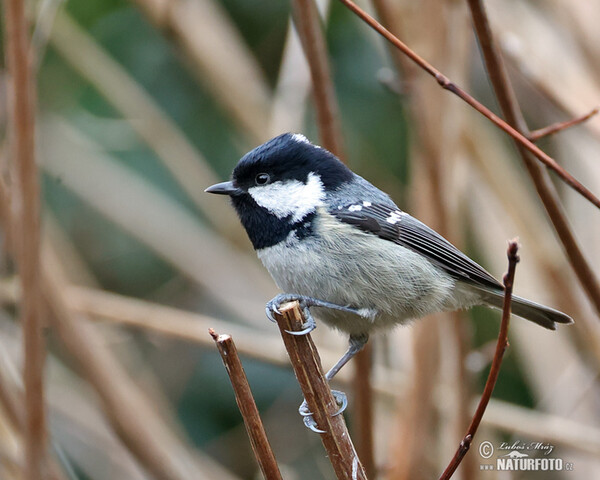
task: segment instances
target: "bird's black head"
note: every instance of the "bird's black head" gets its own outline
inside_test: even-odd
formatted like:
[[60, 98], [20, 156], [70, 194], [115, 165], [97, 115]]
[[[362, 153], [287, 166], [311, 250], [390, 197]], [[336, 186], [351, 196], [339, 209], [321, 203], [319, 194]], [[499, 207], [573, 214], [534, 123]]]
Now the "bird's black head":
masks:
[[234, 206], [255, 248], [258, 249], [273, 245], [286, 238], [293, 231], [298, 235], [306, 235], [310, 233], [311, 222], [318, 206], [322, 205], [327, 193], [352, 180], [354, 174], [330, 152], [309, 142], [303, 135], [286, 133], [267, 141], [242, 157], [233, 171], [231, 182], [225, 182], [208, 188], [206, 192], [230, 195]]

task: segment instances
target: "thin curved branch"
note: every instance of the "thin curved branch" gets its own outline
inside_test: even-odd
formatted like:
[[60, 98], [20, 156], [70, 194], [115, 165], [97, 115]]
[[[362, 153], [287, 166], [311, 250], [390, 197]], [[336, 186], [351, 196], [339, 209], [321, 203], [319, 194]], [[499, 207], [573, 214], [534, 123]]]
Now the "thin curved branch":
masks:
[[600, 200], [565, 169], [533, 143], [524, 135], [490, 110], [461, 88], [416, 53], [372, 17], [350, 0], [339, 0], [366, 23], [402, 52], [427, 73], [434, 77], [440, 86], [456, 95], [507, 133], [524, 148], [530, 152], [544, 164], [551, 169], [567, 184], [599, 209], [600, 207]]
[[510, 320], [512, 292], [516, 267], [519, 260], [518, 253], [518, 245], [515, 239], [508, 243], [510, 244], [507, 251], [508, 261], [508, 271], [503, 280], [505, 291], [501, 324], [493, 360], [483, 393], [469, 427], [454, 456], [445, 470], [440, 477], [440, 480], [449, 480], [452, 476], [468, 451], [479, 426], [492, 395], [499, 373], [504, 354], [509, 345], [508, 338], [508, 332]]

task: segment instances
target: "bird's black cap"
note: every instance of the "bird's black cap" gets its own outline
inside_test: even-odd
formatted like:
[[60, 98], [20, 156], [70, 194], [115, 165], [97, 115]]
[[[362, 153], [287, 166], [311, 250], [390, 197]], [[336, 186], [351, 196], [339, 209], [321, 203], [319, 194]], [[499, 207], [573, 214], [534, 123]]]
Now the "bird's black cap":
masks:
[[242, 157], [233, 172], [233, 180], [236, 186], [242, 188], [251, 186], [257, 174], [262, 173], [268, 173], [274, 181], [284, 181], [293, 179], [306, 182], [308, 175], [312, 172], [318, 175], [326, 189], [334, 189], [341, 184], [351, 180], [353, 176], [352, 172], [332, 153], [322, 148], [312, 144], [303, 136], [299, 134], [286, 133], [276, 137], [257, 147]]

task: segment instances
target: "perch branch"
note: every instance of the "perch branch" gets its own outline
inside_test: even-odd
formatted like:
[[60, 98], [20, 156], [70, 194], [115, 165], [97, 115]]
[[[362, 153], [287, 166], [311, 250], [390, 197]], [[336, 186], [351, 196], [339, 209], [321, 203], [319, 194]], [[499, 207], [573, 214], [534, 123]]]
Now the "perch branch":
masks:
[[588, 189], [577, 180], [553, 159], [533, 143], [529, 139], [482, 104], [417, 54], [372, 17], [350, 0], [339, 0], [366, 23], [402, 52], [427, 73], [434, 77], [441, 87], [456, 95], [507, 133], [516, 141], [548, 167], [555, 171], [562, 180], [598, 208], [600, 208], [600, 200]]
[[536, 142], [542, 138], [546, 137], [580, 124], [586, 121], [600, 112], [600, 107], [596, 107], [590, 111], [590, 112], [570, 120], [556, 123], [540, 129], [531, 132], [528, 137], [532, 142]]
[[314, 0], [294, 0], [292, 3], [294, 24], [296, 28], [310, 69], [317, 120], [323, 146], [343, 160], [344, 159], [342, 131], [339, 119], [338, 106], [336, 101], [330, 68], [327, 55], [327, 49], [318, 11]]
[[[592, 268], [583, 253], [566, 216], [555, 188], [547, 174], [533, 159], [518, 141], [516, 145], [541, 200], [560, 240], [566, 255], [579, 281], [598, 314], [600, 314], [600, 284]], [[487, 70], [500, 107], [504, 115], [510, 124], [514, 125], [527, 136], [528, 132], [527, 126], [517, 103], [503, 62], [495, 43], [484, 7], [479, 0], [467, 0], [471, 10], [476, 33], [484, 58]]]
[[262, 422], [235, 345], [231, 336], [227, 334], [217, 335], [213, 329], [209, 329], [209, 333], [215, 342], [220, 353], [233, 387], [237, 404], [243, 418], [251, 443], [253, 451], [265, 479], [270, 480], [278, 480], [282, 479], [275, 457], [270, 445]]
[[498, 377], [504, 354], [509, 345], [508, 338], [508, 332], [510, 320], [512, 291], [513, 287], [516, 265], [519, 260], [518, 253], [518, 245], [515, 239], [508, 243], [510, 244], [507, 251], [508, 261], [508, 271], [503, 280], [505, 290], [502, 317], [500, 329], [494, 356], [490, 370], [484, 389], [482, 396], [468, 429], [455, 454], [448, 466], [440, 477], [440, 480], [446, 480], [450, 479], [460, 464], [462, 460], [468, 451], [482, 419], [489, 402]]
[[46, 439], [44, 399], [44, 378], [45, 344], [42, 334], [40, 272], [40, 217], [38, 171], [35, 162], [34, 130], [35, 116], [34, 112], [35, 98], [32, 75], [32, 63], [24, 4], [23, 0], [5, 0], [4, 7], [6, 15], [5, 28], [5, 50], [11, 82], [10, 122], [12, 126], [12, 148], [17, 182], [13, 192], [12, 205], [15, 209], [15, 221], [12, 226], [16, 250], [16, 259], [19, 267], [23, 297], [20, 306], [21, 323], [23, 329], [25, 405], [25, 460], [25, 479], [33, 480], [42, 478]]
[[276, 315], [277, 322], [294, 371], [309, 408], [313, 415], [319, 429], [323, 431], [321, 438], [336, 475], [337, 479], [360, 480], [366, 480], [366, 474], [353, 445], [344, 420], [343, 415], [334, 415], [338, 408], [324, 375], [318, 353], [310, 335], [291, 335], [285, 331], [300, 331], [305, 320], [297, 301], [283, 305], [281, 309], [281, 315]]

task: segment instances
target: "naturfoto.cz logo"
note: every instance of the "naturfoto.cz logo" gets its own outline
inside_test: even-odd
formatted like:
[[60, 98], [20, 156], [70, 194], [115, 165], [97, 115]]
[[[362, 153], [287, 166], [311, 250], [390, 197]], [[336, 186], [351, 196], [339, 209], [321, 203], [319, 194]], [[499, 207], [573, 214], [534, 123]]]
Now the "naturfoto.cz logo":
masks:
[[[564, 461], [562, 458], [557, 458], [549, 456], [554, 450], [554, 446], [550, 444], [541, 442], [526, 442], [516, 441], [512, 443], [502, 442], [496, 448], [490, 441], [482, 441], [479, 446], [479, 455], [486, 460], [490, 460], [490, 463], [484, 463], [480, 464], [480, 470], [511, 471], [570, 471], [574, 469], [573, 463]], [[497, 457], [494, 463], [492, 459], [495, 452]], [[537, 454], [537, 457], [531, 456]]]

